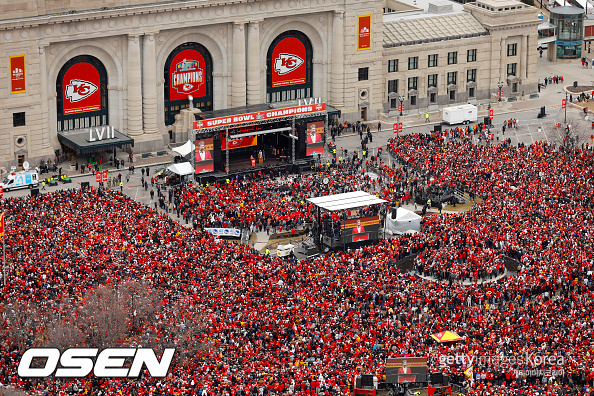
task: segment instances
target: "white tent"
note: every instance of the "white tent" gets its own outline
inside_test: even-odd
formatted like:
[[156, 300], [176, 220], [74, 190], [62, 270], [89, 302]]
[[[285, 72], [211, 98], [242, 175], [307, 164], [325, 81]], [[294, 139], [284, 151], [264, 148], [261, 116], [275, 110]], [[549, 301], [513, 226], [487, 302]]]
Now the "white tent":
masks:
[[173, 173], [181, 176], [193, 174], [194, 170], [191, 163], [189, 162], [185, 162], [181, 163], [175, 164], [168, 166], [167, 170]]
[[190, 139], [189, 141], [182, 145], [171, 150], [177, 153], [183, 157], [187, 156], [189, 154], [195, 150], [195, 146], [193, 142]]
[[396, 210], [396, 217], [397, 218], [393, 219], [389, 211], [386, 221], [386, 230], [392, 233], [398, 233], [419, 232], [421, 228], [420, 224], [422, 217], [411, 211], [401, 207]]

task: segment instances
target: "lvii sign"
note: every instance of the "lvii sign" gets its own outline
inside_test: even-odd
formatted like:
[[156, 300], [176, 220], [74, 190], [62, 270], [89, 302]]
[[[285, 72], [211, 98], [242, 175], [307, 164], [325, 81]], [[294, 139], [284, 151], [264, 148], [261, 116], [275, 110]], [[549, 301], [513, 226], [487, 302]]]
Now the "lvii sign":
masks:
[[[92, 372], [96, 377], [109, 378], [135, 378], [139, 376], [144, 364], [152, 377], [165, 377], [168, 373], [176, 348], [166, 348], [163, 353], [160, 362], [151, 348], [110, 348], [102, 350], [97, 357], [98, 348], [72, 348], [65, 350], [61, 355], [59, 350], [55, 348], [31, 348], [24, 353], [18, 367], [18, 376], [26, 378], [45, 378], [54, 374], [55, 377], [76, 378], [85, 377]], [[129, 368], [124, 367], [126, 358], [133, 358]], [[40, 363], [44, 367], [32, 367], [34, 361]], [[57, 368], [59, 362], [61, 367]]]
[[[89, 128], [89, 142], [100, 141], [104, 139], [114, 139], [115, 137], [114, 127], [112, 126], [103, 126], [100, 131], [98, 127], [95, 128], [96, 139], [93, 135], [93, 128]], [[105, 133], [105, 138], [104, 136]]]

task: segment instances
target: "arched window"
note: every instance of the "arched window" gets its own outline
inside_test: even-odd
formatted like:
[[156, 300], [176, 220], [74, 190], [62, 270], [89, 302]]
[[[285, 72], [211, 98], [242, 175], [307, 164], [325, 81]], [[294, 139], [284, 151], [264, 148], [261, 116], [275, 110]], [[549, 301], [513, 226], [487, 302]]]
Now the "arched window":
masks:
[[94, 126], [107, 125], [109, 121], [108, 114], [107, 72], [103, 64], [95, 57], [88, 55], [82, 55], [73, 58], [66, 62], [59, 72], [56, 83], [57, 101], [57, 130], [62, 131], [82, 129]]
[[291, 30], [283, 33], [276, 38], [271, 44], [267, 53], [267, 102], [277, 102], [312, 97], [312, 55], [313, 53], [311, 43], [308, 37], [300, 31]]
[[212, 57], [206, 48], [198, 43], [191, 42], [182, 44], [173, 50], [165, 63], [164, 75], [165, 79], [164, 94], [165, 121], [166, 125], [172, 125], [175, 120], [175, 116], [180, 110], [189, 107], [188, 95], [193, 97], [194, 107], [199, 108], [204, 111], [212, 110], [213, 93], [212, 84]]

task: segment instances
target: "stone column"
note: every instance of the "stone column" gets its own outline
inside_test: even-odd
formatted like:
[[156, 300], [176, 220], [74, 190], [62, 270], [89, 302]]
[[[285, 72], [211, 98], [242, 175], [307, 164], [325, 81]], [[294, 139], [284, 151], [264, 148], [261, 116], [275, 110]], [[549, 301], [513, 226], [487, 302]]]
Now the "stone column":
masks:
[[506, 71], [506, 56], [505, 39], [503, 38], [501, 39], [500, 50], [500, 76], [498, 81], [503, 81], [504, 83], [507, 79]]
[[344, 106], [344, 11], [335, 11], [333, 19], [333, 35], [332, 58], [332, 105], [339, 107]]
[[263, 102], [261, 98], [261, 71], [260, 36], [259, 25], [260, 21], [251, 21], [248, 26], [247, 62], [247, 105], [259, 104]]
[[143, 38], [142, 84], [143, 126], [144, 133], [155, 133], [159, 132], [158, 124], [157, 101], [157, 83], [156, 62], [155, 33], [146, 33]]
[[526, 44], [525, 35], [522, 35], [519, 44], [519, 71], [518, 75], [520, 79], [525, 79], [526, 71]]
[[143, 131], [142, 116], [142, 104], [141, 65], [140, 52], [139, 35], [128, 35], [127, 90], [127, 129], [126, 134], [132, 136], [137, 136], [142, 135]]
[[232, 107], [246, 106], [246, 65], [245, 56], [246, 52], [245, 45], [245, 34], [244, 32], [245, 22], [234, 22], [233, 39], [233, 46], [232, 50], [233, 55], [232, 78]]
[[530, 48], [533, 48], [530, 46], [531, 36], [533, 35], [526, 35], [526, 40], [525, 47], [526, 49], [524, 59], [525, 65], [525, 74], [522, 78], [528, 78], [529, 76], [530, 70], [530, 66], [529, 62], [530, 58]]
[[50, 140], [49, 115], [48, 92], [47, 69], [47, 65], [45, 49], [47, 45], [41, 45], [39, 48], [40, 70], [39, 68], [40, 78], [40, 101], [41, 115], [42, 149], [49, 149], [51, 146]]

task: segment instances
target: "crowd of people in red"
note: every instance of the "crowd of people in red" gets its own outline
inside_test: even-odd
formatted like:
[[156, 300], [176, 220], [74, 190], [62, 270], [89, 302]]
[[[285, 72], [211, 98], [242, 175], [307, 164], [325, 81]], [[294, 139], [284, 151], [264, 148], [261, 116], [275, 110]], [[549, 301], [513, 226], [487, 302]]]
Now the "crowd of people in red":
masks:
[[[592, 152], [579, 150], [568, 152], [542, 142], [527, 147], [475, 146], [467, 139], [447, 142], [424, 135], [410, 135], [389, 141], [388, 150], [401, 165], [389, 166], [375, 158], [377, 177], [368, 176], [365, 163], [358, 159], [344, 159], [348, 166], [331, 166], [318, 175], [231, 180], [223, 186], [187, 187], [177, 192], [185, 217], [197, 222], [196, 229], [183, 227], [172, 219], [117, 192], [70, 190], [5, 201], [8, 280], [0, 299], [0, 383], [27, 390], [30, 394], [65, 395], [81, 389], [88, 394], [115, 395], [349, 395], [356, 373], [372, 373], [382, 379], [386, 356], [429, 356], [429, 370], [449, 373], [452, 381], [467, 386], [470, 395], [584, 395], [594, 383], [592, 332], [594, 324], [594, 299], [591, 278], [594, 267], [593, 183], [594, 159]], [[114, 287], [127, 281], [145, 282], [161, 296], [153, 319], [134, 324], [119, 345], [132, 346], [150, 345], [179, 347], [166, 378], [112, 379], [33, 380], [18, 377], [16, 369], [23, 351], [34, 346], [47, 346], [47, 322], [42, 314], [85, 303], [86, 295], [101, 286]], [[241, 225], [260, 229], [274, 222], [288, 228], [313, 220], [306, 197], [363, 188], [399, 202], [428, 185], [466, 186], [485, 200], [466, 214], [427, 215], [422, 233], [388, 239], [352, 251], [329, 253], [311, 260], [281, 259], [260, 254], [249, 246], [218, 239], [201, 231], [200, 227]], [[502, 254], [517, 254], [523, 265], [518, 275], [490, 283], [428, 282], [398, 270], [396, 260], [420, 250], [419, 263], [424, 270], [464, 279], [500, 272]], [[545, 373], [533, 374], [534, 363], [519, 356], [559, 356], [554, 366], [541, 367]], [[437, 344], [429, 335], [445, 330], [455, 331], [465, 338], [461, 342]], [[491, 356], [472, 365], [469, 360], [447, 364], [443, 356]], [[168, 329], [199, 322], [201, 330], [190, 337]], [[26, 324], [13, 322], [15, 306], [32, 314]], [[32, 330], [26, 337], [14, 335], [20, 325]]]

